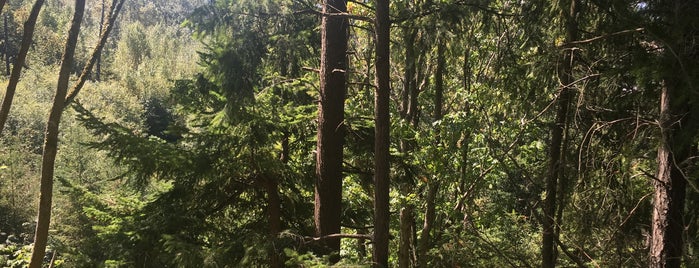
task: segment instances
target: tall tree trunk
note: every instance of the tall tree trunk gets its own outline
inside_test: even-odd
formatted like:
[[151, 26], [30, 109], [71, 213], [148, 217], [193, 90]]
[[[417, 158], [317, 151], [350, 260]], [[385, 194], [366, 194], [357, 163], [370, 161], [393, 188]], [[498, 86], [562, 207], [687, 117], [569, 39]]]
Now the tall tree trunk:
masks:
[[59, 130], [59, 125], [65, 102], [65, 98], [67, 93], [77, 40], [80, 31], [80, 27], [84, 12], [85, 0], [76, 0], [75, 5], [75, 11], [66, 42], [59, 73], [56, 92], [46, 127], [46, 134], [43, 147], [41, 176], [40, 185], [40, 197], [38, 217], [34, 240], [34, 246], [29, 267], [32, 268], [41, 268], [47, 244], [51, 213], [54, 168], [57, 151], [57, 146]]
[[[417, 83], [415, 55], [415, 42], [418, 32], [417, 28], [411, 27], [404, 30], [405, 58], [405, 63], [404, 80], [401, 105], [400, 113], [401, 119], [414, 127], [417, 127], [417, 97], [419, 93], [417, 89]], [[415, 225], [414, 204], [402, 203], [399, 217], [400, 223], [399, 267], [406, 268], [410, 267], [414, 265], [415, 247], [414, 245]], [[404, 173], [406, 177], [403, 180], [401, 188], [403, 196], [410, 194], [415, 187], [415, 178], [410, 169], [406, 166]], [[401, 152], [406, 155], [410, 155], [415, 150], [415, 142], [403, 138], [400, 142]]]
[[[567, 47], [563, 54], [561, 67], [559, 69], [559, 78], [562, 85], [560, 94], [557, 100], [557, 111], [554, 124], [551, 130], [551, 141], [549, 149], [549, 159], [548, 170], [546, 180], [546, 193], [544, 203], [544, 213], [542, 227], [542, 247], [541, 251], [542, 259], [542, 267], [547, 268], [551, 268], [555, 267], [557, 254], [555, 239], [558, 235], [556, 231], [557, 229], [556, 217], [557, 207], [563, 204], [557, 204], [557, 193], [559, 180], [564, 176], [563, 167], [563, 158], [561, 149], [564, 142], [564, 136], [568, 121], [568, 112], [573, 93], [573, 86], [574, 78], [572, 73], [574, 65], [574, 50]], [[572, 42], [577, 40], [577, 25], [575, 19], [577, 12], [577, 0], [570, 0], [568, 10], [563, 10], [566, 33], [566, 42]]]
[[[429, 250], [431, 243], [431, 234], [435, 220], [436, 215], [435, 211], [436, 197], [440, 187], [440, 183], [439, 180], [428, 181], [428, 191], [426, 199], [425, 215], [420, 240], [418, 246], [418, 255], [419, 267], [423, 268], [428, 267], [427, 262], [427, 253]], [[443, 36], [439, 35], [437, 42], [437, 65], [435, 75], [434, 117], [435, 122], [441, 120], [443, 117], [444, 74], [446, 65], [445, 54], [445, 43]], [[441, 142], [439, 132], [438, 130], [435, 139], [435, 143], [438, 144]]]
[[674, 137], [679, 127], [675, 122], [677, 118], [673, 114], [671, 104], [677, 96], [675, 90], [669, 88], [673, 82], [667, 81], [661, 92], [660, 119], [661, 137], [658, 149], [657, 164], [658, 162], [657, 179], [653, 181], [654, 191], [651, 247], [650, 252], [650, 267], [680, 267], [682, 256], [683, 240], [682, 235], [683, 229], [683, 215], [686, 187], [686, 179], [678, 165], [687, 158], [687, 150], [676, 145]]
[[34, 4], [27, 20], [24, 24], [24, 32], [19, 52], [15, 60], [2, 104], [0, 108], [0, 135], [1, 135], [8, 117], [13, 100], [17, 85], [19, 81], [21, 74], [29, 48], [32, 43], [33, 35], [36, 22], [40, 11], [45, 0], [37, 0]]
[[376, 0], [376, 23], [375, 27], [376, 35], [376, 81], [377, 87], [375, 97], [375, 178], [374, 215], [374, 267], [388, 267], [389, 243], [389, 226], [390, 220], [389, 201], [390, 181], [389, 177], [390, 167], [389, 157], [390, 137], [390, 115], [389, 111], [390, 91], [390, 33], [389, 0]]
[[[322, 19], [320, 83], [320, 93], [318, 123], [317, 154], [315, 190], [315, 203], [314, 216], [316, 228], [316, 235], [320, 237], [340, 233], [342, 194], [342, 173], [344, 134], [344, 103], [347, 85], [346, 80], [346, 74], [348, 66], [346, 57], [349, 21], [346, 17], [324, 15]], [[345, 0], [324, 0], [323, 7], [323, 14], [345, 13], [347, 9]], [[340, 238], [323, 239], [323, 248], [316, 253], [327, 254], [340, 251]]]
[[669, 0], [660, 7], [668, 9], [665, 18], [667, 39], [660, 42], [668, 46], [663, 48], [663, 59], [666, 63], [659, 72], [664, 74], [662, 91], [660, 98], [660, 127], [661, 133], [657, 159], [658, 168], [656, 178], [653, 182], [654, 192], [649, 266], [653, 268], [662, 267], [681, 267], [683, 254], [684, 242], [683, 234], [685, 230], [684, 219], [687, 180], [685, 176], [696, 146], [697, 131], [699, 127], [699, 105], [697, 105], [696, 71], [699, 60], [699, 45], [695, 42], [696, 26], [685, 18], [696, 18], [699, 14], [699, 3], [693, 0]]

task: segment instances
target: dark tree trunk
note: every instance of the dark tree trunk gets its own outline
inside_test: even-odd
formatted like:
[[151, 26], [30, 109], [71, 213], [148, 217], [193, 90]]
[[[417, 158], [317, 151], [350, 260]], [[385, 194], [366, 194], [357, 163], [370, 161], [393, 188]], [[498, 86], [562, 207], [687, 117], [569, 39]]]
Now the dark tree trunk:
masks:
[[24, 25], [24, 31], [19, 53], [16, 58], [10, 76], [5, 95], [0, 110], [0, 135], [1, 135], [9, 115], [17, 85], [18, 84], [28, 51], [32, 42], [35, 25], [40, 11], [45, 0], [37, 0], [34, 4], [27, 20]]
[[660, 117], [659, 121], [661, 133], [657, 159], [658, 167], [656, 177], [653, 181], [654, 191], [653, 207], [651, 227], [650, 255], [649, 266], [653, 268], [664, 267], [681, 268], [685, 243], [683, 235], [685, 231], [684, 215], [687, 183], [689, 172], [688, 168], [695, 166], [692, 161], [697, 146], [696, 141], [699, 124], [699, 107], [696, 94], [696, 72], [699, 59], [699, 46], [692, 37], [697, 27], [685, 18], [696, 18], [699, 14], [699, 2], [692, 0], [670, 0], [657, 7], [666, 10], [665, 22], [667, 39], [658, 42], [664, 44], [662, 60], [666, 63], [659, 72], [664, 74], [662, 91], [660, 98]]
[[[348, 29], [349, 23], [347, 18], [340, 16], [322, 16], [320, 84], [320, 93], [318, 123], [317, 154], [315, 190], [315, 204], [314, 215], [317, 237], [340, 233], [342, 194], [342, 173], [344, 134], [344, 103], [346, 91], [347, 52]], [[324, 0], [323, 9], [324, 14], [341, 13], [346, 12], [346, 0]], [[316, 252], [323, 255], [340, 251], [340, 238], [322, 239], [323, 246]]]
[[[417, 98], [419, 94], [417, 87], [416, 65], [415, 58], [415, 42], [418, 32], [417, 28], [409, 28], [404, 30], [405, 58], [405, 63], [404, 80], [400, 113], [401, 119], [414, 127], [417, 127]], [[399, 217], [401, 233], [400, 234], [399, 259], [399, 267], [405, 268], [414, 266], [415, 258], [415, 241], [413, 238], [415, 235], [415, 224], [414, 205], [410, 204], [401, 204], [401, 209]], [[406, 166], [404, 173], [405, 177], [402, 181], [403, 185], [401, 186], [402, 194], [409, 195], [415, 187], [415, 180], [414, 175], [410, 169]], [[401, 152], [409, 156], [415, 148], [415, 142], [407, 139], [402, 139], [400, 142]]]
[[683, 240], [682, 235], [683, 229], [683, 215], [686, 187], [686, 179], [678, 165], [687, 158], [687, 149], [673, 145], [678, 126], [674, 124], [676, 119], [673, 115], [671, 104], [676, 93], [667, 84], [662, 88], [660, 109], [661, 115], [661, 136], [657, 159], [658, 166], [657, 179], [653, 181], [654, 193], [651, 246], [650, 253], [650, 267], [680, 267], [682, 256]]
[[41, 178], [39, 211], [34, 240], [34, 245], [29, 268], [41, 268], [47, 244], [51, 213], [54, 168], [57, 151], [57, 146], [59, 130], [59, 125], [65, 102], [65, 98], [67, 93], [77, 40], [80, 31], [80, 27], [84, 12], [85, 0], [76, 0], [75, 7], [75, 11], [68, 35], [61, 63], [56, 92], [46, 127], [46, 134], [43, 148]]
[[389, 177], [390, 167], [389, 157], [390, 137], [390, 115], [389, 111], [390, 91], [390, 33], [389, 0], [376, 0], [376, 7], [376, 81], [377, 87], [375, 97], [375, 176], [374, 219], [374, 267], [388, 267], [389, 245], [389, 225], [390, 221], [389, 200], [390, 181]]
[[[551, 130], [551, 141], [549, 149], [549, 161], [546, 182], [546, 193], [544, 203], [544, 213], [542, 225], [542, 267], [547, 268], [553, 268], [556, 264], [557, 253], [555, 240], [558, 235], [556, 231], [557, 227], [556, 218], [557, 207], [563, 204], [557, 204], [557, 194], [562, 194], [557, 192], [559, 188], [558, 183], [563, 180], [561, 176], [565, 176], [563, 170], [564, 165], [563, 160], [562, 150], [568, 119], [568, 112], [573, 92], [573, 86], [574, 78], [572, 73], [574, 65], [574, 53], [572, 49], [566, 48], [563, 54], [561, 67], [559, 69], [559, 78], [562, 84], [560, 94], [557, 100], [557, 111], [554, 123]], [[570, 0], [568, 10], [563, 10], [566, 27], [566, 42], [572, 42], [577, 40], [577, 26], [575, 19], [577, 12], [577, 0]]]
[[[435, 208], [436, 204], [436, 199], [440, 186], [440, 182], [437, 180], [432, 180], [428, 182], [428, 191], [426, 199], [425, 216], [420, 240], [418, 246], [418, 255], [419, 267], [423, 268], [427, 266], [427, 253], [429, 250], [431, 243], [431, 234], [435, 220], [436, 214]], [[440, 35], [439, 37], [437, 51], [437, 65], [435, 75], [435, 89], [434, 104], [435, 108], [433, 117], [435, 121], [441, 120], [443, 117], [443, 111], [444, 75], [446, 62], [444, 53], [445, 47], [444, 39]], [[441, 142], [440, 140], [439, 131], [437, 131], [437, 135], [435, 137], [435, 141], [437, 144]]]

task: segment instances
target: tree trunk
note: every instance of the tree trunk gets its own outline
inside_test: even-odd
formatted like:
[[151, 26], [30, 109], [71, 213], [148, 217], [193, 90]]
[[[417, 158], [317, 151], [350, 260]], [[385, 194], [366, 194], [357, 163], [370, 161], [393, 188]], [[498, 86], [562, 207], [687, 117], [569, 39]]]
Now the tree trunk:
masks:
[[24, 31], [22, 41], [20, 46], [20, 50], [15, 60], [2, 104], [0, 108], [0, 135], [1, 135], [8, 117], [13, 100], [17, 85], [18, 84], [28, 51], [32, 42], [35, 25], [40, 11], [45, 0], [37, 0], [34, 4], [27, 20], [24, 25]]
[[[401, 119], [414, 127], [417, 127], [417, 97], [419, 93], [417, 89], [417, 82], [415, 56], [415, 42], [418, 32], [417, 28], [410, 28], [404, 30], [405, 58], [405, 65], [404, 80], [400, 113]], [[415, 224], [414, 205], [402, 203], [399, 217], [400, 223], [399, 267], [410, 267], [414, 266], [415, 246], [414, 247]], [[415, 187], [415, 180], [414, 176], [406, 165], [405, 176], [402, 182], [401, 190], [403, 195], [409, 195]], [[402, 139], [400, 142], [401, 152], [406, 155], [410, 155], [414, 151], [416, 143], [407, 139]]]
[[399, 217], [400, 223], [400, 234], [399, 259], [399, 267], [403, 268], [407, 268], [412, 267], [412, 259], [413, 241], [412, 239], [414, 231], [413, 227], [414, 223], [413, 206], [411, 205], [402, 206]]
[[[570, 48], [566, 48], [562, 56], [563, 63], [559, 71], [559, 78], [562, 84], [561, 91], [557, 101], [557, 111], [554, 125], [551, 130], [551, 141], [549, 149], [549, 162], [546, 183], [546, 193], [544, 203], [544, 215], [542, 225], [542, 267], [547, 268], [551, 268], [555, 267], [557, 254], [555, 239], [558, 235], [556, 231], [557, 229], [556, 217], [557, 207], [563, 204], [557, 204], [557, 198], [558, 182], [564, 174], [563, 169], [564, 163], [561, 149], [564, 142], [564, 134], [567, 127], [568, 117], [568, 112], [573, 93], [573, 84], [574, 80], [572, 72], [574, 65], [574, 51]], [[568, 10], [563, 11], [566, 27], [566, 43], [577, 40], [577, 26], [575, 19], [577, 12], [577, 0], [570, 0]]]
[[56, 92], [46, 127], [46, 134], [43, 148], [41, 177], [40, 184], [40, 198], [38, 218], [34, 240], [34, 246], [29, 267], [32, 268], [41, 268], [47, 244], [51, 213], [54, 168], [57, 151], [57, 146], [59, 130], [59, 125], [65, 102], [65, 98], [67, 93], [77, 40], [84, 12], [85, 0], [76, 0], [75, 5], [75, 11], [68, 35], [61, 63]]
[[671, 105], [673, 94], [666, 83], [662, 90], [660, 115], [661, 136], [657, 159], [658, 166], [657, 179], [653, 181], [654, 191], [651, 247], [650, 252], [650, 267], [680, 267], [682, 257], [683, 239], [682, 235], [683, 229], [683, 215], [686, 181], [678, 165], [687, 158], [686, 150], [678, 146], [673, 146], [673, 136], [677, 131]]
[[[340, 233], [342, 194], [342, 173], [344, 134], [344, 103], [347, 85], [346, 81], [347, 61], [348, 19], [341, 16], [323, 16], [322, 20], [321, 47], [320, 90], [318, 125], [317, 154], [315, 191], [315, 202], [314, 217], [317, 237]], [[346, 0], [324, 0], [323, 7], [323, 14], [342, 13], [346, 12]], [[322, 247], [316, 252], [323, 255], [340, 251], [340, 238], [323, 239]]]
[[9, 76], [11, 71], [10, 64], [9, 42], [8, 25], [8, 14], [4, 15], [4, 42], [3, 47], [5, 58], [6, 75], [8, 75]]
[[102, 31], [99, 39], [96, 45], [82, 71], [78, 80], [67, 95], [65, 105], [70, 104], [75, 98], [82, 88], [85, 82], [86, 82], [95, 63], [102, 50], [111, 31], [114, 27], [116, 20], [123, 6], [125, 0], [114, 0], [108, 12], [109, 16], [107, 23]]
[[374, 258], [373, 267], [388, 267], [389, 245], [389, 226], [390, 220], [389, 201], [390, 181], [389, 177], [390, 167], [389, 157], [390, 137], [390, 115], [389, 111], [390, 91], [390, 33], [389, 0], [376, 0], [376, 24], [375, 28], [376, 34], [376, 81], [377, 87], [375, 97], [375, 177], [374, 217]]
[[657, 159], [658, 167], [656, 177], [653, 181], [654, 191], [649, 266], [653, 268], [662, 267], [681, 267], [684, 247], [684, 216], [687, 182], [688, 167], [694, 166], [691, 162], [696, 148], [697, 131], [699, 127], [699, 114], [696, 93], [696, 77], [691, 76], [696, 73], [699, 57], [699, 46], [691, 36], [697, 29], [687, 18], [696, 18], [699, 14], [699, 3], [692, 0], [671, 0], [664, 3], [660, 8], [667, 8], [667, 17], [665, 17], [667, 39], [661, 41], [664, 45], [662, 58], [666, 63], [659, 72], [664, 74], [660, 99], [660, 117], [659, 121], [661, 133]]
[[[105, 21], [105, 0], [101, 0], [101, 12], [99, 28], [100, 36], [103, 31]], [[97, 56], [95, 71], [95, 77], [96, 81], [100, 81], [101, 71], [101, 50], [100, 52]]]
[[[425, 216], [420, 239], [418, 246], [418, 255], [419, 267], [423, 268], [428, 267], [427, 262], [427, 252], [429, 251], [431, 243], [431, 234], [435, 220], [436, 215], [435, 211], [436, 201], [436, 197], [440, 187], [440, 182], [437, 180], [432, 180], [428, 182], [428, 191], [426, 199]], [[435, 109], [433, 114], [435, 122], [441, 120], [443, 116], [444, 73], [446, 62], [444, 52], [445, 54], [445, 42], [442, 36], [439, 36], [437, 48], [437, 65], [435, 75], [435, 90], [434, 103]], [[434, 140], [437, 145], [441, 142], [439, 132], [438, 130]]]

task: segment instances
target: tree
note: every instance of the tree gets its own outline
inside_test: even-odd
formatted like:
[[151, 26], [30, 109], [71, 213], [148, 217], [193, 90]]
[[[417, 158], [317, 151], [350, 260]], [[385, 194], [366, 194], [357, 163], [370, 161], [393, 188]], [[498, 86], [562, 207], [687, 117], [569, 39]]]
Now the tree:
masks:
[[[347, 61], [348, 19], [341, 14], [347, 12], [346, 0], [324, 0], [323, 5], [323, 14], [321, 30], [320, 95], [318, 106], [318, 126], [316, 158], [315, 201], [314, 217], [316, 228], [316, 236], [321, 237], [333, 234], [339, 234], [341, 228], [343, 175], [342, 171], [344, 138], [345, 134], [344, 119], [344, 104], [347, 85], [346, 78], [348, 66]], [[328, 238], [323, 241], [323, 245], [327, 249], [322, 249], [317, 253], [328, 254], [334, 251], [339, 253], [340, 247], [340, 238]]]
[[75, 5], [75, 11], [66, 42], [65, 49], [62, 57], [56, 92], [46, 127], [46, 134], [43, 149], [42, 160], [41, 183], [41, 191], [39, 205], [39, 210], [34, 242], [34, 247], [29, 268], [40, 268], [42, 265], [48, 240], [48, 234], [50, 222], [53, 190], [54, 169], [58, 145], [59, 125], [65, 104], [75, 52], [76, 45], [84, 12], [85, 4], [85, 0], [76, 0]]
[[[691, 73], [696, 73], [699, 56], [699, 47], [696, 43], [696, 25], [699, 6], [696, 1], [674, 0], [651, 3], [650, 9], [660, 14], [665, 25], [651, 30], [665, 31], [666, 33], [652, 32], [662, 37], [658, 41], [663, 44], [659, 67], [661, 92], [660, 97], [660, 115], [659, 119], [660, 135], [657, 156], [657, 170], [656, 177], [653, 181], [654, 192], [653, 197], [652, 230], [650, 244], [650, 260], [649, 267], [681, 267], [683, 256], [685, 224], [684, 216], [687, 185], [695, 182], [687, 175], [693, 162], [692, 157], [697, 156], [696, 139], [699, 128], [697, 99], [696, 76], [692, 77]], [[682, 14], [688, 11], [692, 14]], [[694, 33], [695, 37], [690, 37]]]
[[32, 7], [30, 14], [24, 25], [24, 32], [19, 52], [15, 60], [2, 104], [0, 107], [0, 134], [1, 136], [6, 123], [11, 108], [17, 85], [18, 84], [28, 51], [33, 41], [34, 28], [40, 11], [45, 0], [37, 0]]
[[389, 208], [390, 174], [389, 150], [390, 144], [390, 64], [390, 33], [389, 0], [376, 0], [376, 19], [375, 23], [376, 39], [376, 87], [374, 110], [375, 108], [375, 151], [374, 156], [375, 160], [374, 177], [375, 190], [374, 205], [374, 244], [373, 259], [374, 267], [388, 267], [389, 249], [389, 234], [390, 212]]
[[[560, 90], [559, 95], [556, 101], [556, 111], [555, 122], [552, 126], [551, 131], [551, 141], [549, 147], [549, 161], [546, 179], [546, 194], [544, 202], [544, 215], [542, 227], [543, 231], [542, 238], [542, 267], [551, 268], [556, 266], [556, 241], [558, 229], [556, 219], [557, 207], [564, 206], [558, 202], [557, 194], [561, 195], [559, 183], [565, 184], [564, 174], [563, 170], [564, 166], [564, 158], [563, 154], [565, 134], [569, 120], [568, 112], [574, 89], [574, 81], [573, 70], [575, 62], [575, 52], [573, 48], [568, 48], [564, 50], [559, 70]], [[577, 27], [576, 19], [578, 11], [578, 0], [570, 0], [566, 6], [562, 7], [562, 13], [564, 16], [566, 42], [573, 42], [577, 40]]]

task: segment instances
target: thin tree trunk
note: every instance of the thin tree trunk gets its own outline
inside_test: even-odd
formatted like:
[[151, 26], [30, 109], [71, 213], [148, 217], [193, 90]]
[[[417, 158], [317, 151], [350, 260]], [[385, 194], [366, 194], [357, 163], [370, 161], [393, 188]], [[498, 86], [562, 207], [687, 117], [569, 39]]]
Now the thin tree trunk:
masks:
[[[104, 26], [105, 21], [105, 0], [101, 0], [101, 12], [99, 29], [100, 35], [102, 34]], [[101, 49], [100, 52], [97, 57], [96, 67], [95, 74], [96, 81], [100, 81], [101, 71]]]
[[40, 194], [40, 198], [38, 218], [34, 240], [34, 246], [29, 267], [32, 268], [41, 268], [47, 244], [51, 213], [54, 168], [57, 151], [57, 146], [59, 130], [59, 125], [65, 102], [65, 97], [67, 93], [77, 40], [80, 31], [80, 27], [84, 12], [85, 0], [76, 0], [75, 5], [75, 11], [66, 42], [65, 50], [63, 54], [58, 80], [56, 92], [46, 127], [46, 134], [43, 149]]
[[[416, 113], [417, 111], [417, 97], [419, 93], [417, 89], [415, 54], [415, 41], [418, 32], [417, 28], [404, 29], [405, 59], [405, 65], [404, 80], [400, 113], [401, 119], [416, 128], [418, 122]], [[399, 217], [400, 223], [399, 266], [405, 268], [414, 266], [415, 247], [414, 243], [415, 229], [415, 225], [414, 204], [401, 204], [401, 209]], [[415, 182], [414, 174], [406, 167], [404, 180], [401, 189], [403, 195], [409, 195], [415, 186]], [[410, 155], [414, 151], [416, 146], [415, 142], [403, 138], [400, 142], [401, 152], [406, 155]]]
[[66, 106], [72, 102], [80, 91], [87, 80], [94, 65], [103, 48], [110, 33], [114, 27], [117, 18], [124, 4], [125, 0], [114, 0], [111, 5], [108, 14], [109, 14], [109, 18], [104, 28], [96, 45], [82, 71], [80, 76], [77, 81], [69, 92], [66, 98]]
[[275, 268], [283, 267], [283, 263], [282, 263], [278, 253], [280, 251], [275, 247], [274, 243], [276, 240], [278, 235], [281, 231], [281, 202], [278, 190], [278, 180], [275, 178], [267, 178], [266, 186], [267, 196], [267, 206], [269, 230], [269, 238], [272, 244], [268, 253], [270, 267]]
[[[563, 204], [557, 204], [557, 193], [559, 180], [563, 181], [562, 176], [564, 176], [563, 167], [564, 166], [561, 148], [564, 142], [564, 134], [567, 128], [568, 116], [568, 112], [573, 93], [573, 77], [572, 73], [574, 64], [574, 53], [572, 49], [565, 49], [563, 57], [563, 64], [559, 70], [559, 78], [562, 84], [561, 91], [557, 101], [557, 111], [554, 125], [551, 130], [551, 141], [549, 151], [549, 160], [548, 171], [546, 181], [546, 193], [544, 203], [544, 216], [542, 224], [542, 267], [547, 268], [552, 268], [556, 266], [557, 250], [555, 240], [557, 236], [557, 228], [556, 217], [557, 207]], [[570, 0], [568, 10], [564, 10], [564, 14], [566, 30], [566, 42], [572, 42], [577, 40], [577, 25], [575, 21], [575, 17], [577, 13], [577, 0]]]
[[10, 64], [9, 42], [8, 26], [8, 14], [4, 15], [4, 41], [3, 48], [5, 56], [5, 61], [6, 73], [9, 77], [11, 71]]
[[0, 0], [0, 15], [3, 10], [6, 3], [6, 0]]
[[[440, 187], [440, 182], [437, 180], [432, 180], [428, 182], [428, 191], [426, 199], [425, 216], [420, 240], [418, 246], [418, 255], [419, 267], [427, 267], [427, 253], [429, 250], [431, 243], [431, 234], [435, 220], [436, 215], [435, 211], [436, 199], [437, 194]], [[434, 119], [436, 121], [443, 119], [443, 109], [444, 77], [446, 61], [445, 60], [445, 44], [441, 35], [438, 40], [437, 55], [437, 65], [435, 74]], [[439, 132], [438, 130], [434, 140], [438, 144], [441, 142]]]
[[390, 181], [389, 177], [390, 165], [389, 158], [390, 136], [390, 115], [389, 111], [390, 91], [390, 33], [389, 0], [376, 0], [376, 66], [376, 81], [377, 87], [375, 97], [375, 178], [374, 215], [374, 258], [373, 267], [388, 267], [388, 261], [389, 251], [388, 247], [389, 239], [389, 226], [390, 220], [389, 201]]
[[[348, 19], [341, 16], [322, 16], [320, 86], [320, 93], [318, 123], [317, 158], [316, 169], [314, 218], [316, 227], [316, 236], [321, 237], [333, 234], [339, 234], [341, 229], [342, 180], [343, 176], [342, 171], [344, 136], [344, 103], [347, 85], [346, 81], [347, 61]], [[323, 7], [323, 13], [343, 13], [347, 11], [346, 0], [324, 0]], [[323, 247], [316, 252], [324, 255], [333, 252], [340, 252], [340, 237], [323, 240]]]
[[406, 205], [401, 208], [399, 217], [400, 223], [400, 235], [399, 258], [399, 267], [403, 268], [407, 268], [412, 267], [412, 261], [411, 252], [413, 248], [413, 241], [412, 239], [414, 231], [413, 227], [414, 223], [413, 206], [411, 205]]
[[35, 25], [40, 11], [45, 0], [37, 0], [34, 4], [27, 20], [24, 24], [24, 32], [19, 52], [15, 60], [2, 104], [0, 108], [0, 135], [1, 135], [7, 121], [13, 100], [17, 85], [18, 84], [28, 51], [32, 42]]

